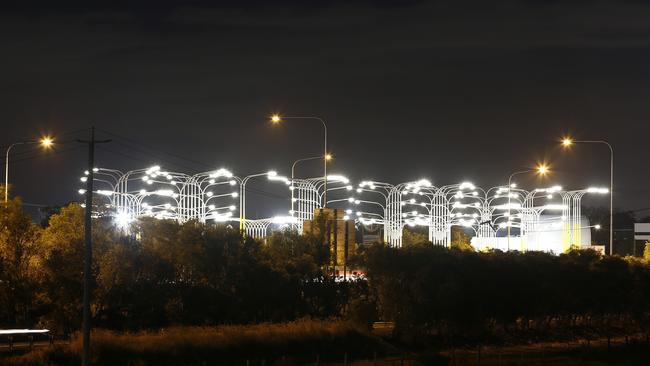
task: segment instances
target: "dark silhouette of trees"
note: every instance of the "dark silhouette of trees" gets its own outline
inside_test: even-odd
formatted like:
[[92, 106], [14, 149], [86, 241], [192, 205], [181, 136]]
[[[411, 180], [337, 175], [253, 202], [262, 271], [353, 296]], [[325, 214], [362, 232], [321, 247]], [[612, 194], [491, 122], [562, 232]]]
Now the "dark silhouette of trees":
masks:
[[[220, 225], [145, 219], [134, 222], [127, 235], [108, 218], [98, 218], [94, 223], [93, 316], [95, 326], [119, 330], [134, 330], [183, 325], [239, 324], [293, 320], [304, 317], [327, 318], [345, 318], [367, 328], [376, 320], [394, 321], [397, 333], [414, 341], [434, 338], [449, 344], [479, 342], [495, 337], [499, 339], [537, 339], [554, 334], [591, 336], [646, 329], [650, 322], [650, 266], [646, 258], [603, 257], [591, 250], [573, 251], [557, 256], [541, 252], [479, 253], [467, 250], [467, 237], [457, 230], [455, 246], [450, 249], [431, 245], [421, 233], [408, 231], [405, 246], [399, 249], [380, 244], [360, 249], [351, 266], [366, 273], [363, 279], [340, 281], [327, 274], [330, 251], [322, 238], [288, 232], [276, 233], [262, 241], [243, 236], [238, 230]], [[83, 257], [83, 208], [75, 204], [63, 208], [51, 217], [45, 229], [35, 224], [22, 212], [19, 201], [12, 200], [0, 210], [0, 327], [44, 326], [58, 333], [70, 333], [80, 328]]]
[[0, 303], [4, 305], [0, 310], [0, 324], [7, 323], [22, 326], [31, 323], [36, 315], [36, 305], [38, 301], [34, 295], [35, 291], [38, 286], [37, 275], [38, 263], [34, 259], [38, 250], [38, 243], [41, 232], [40, 228], [32, 222], [31, 218], [22, 211], [20, 199], [12, 199], [0, 206]]
[[448, 342], [482, 340], [490, 334], [499, 334], [512, 337], [523, 332], [539, 335], [552, 330], [568, 333], [588, 330], [606, 334], [616, 331], [638, 329], [647, 322], [650, 308], [650, 286], [647, 281], [650, 275], [650, 268], [645, 261], [631, 258], [603, 257], [591, 250], [573, 251], [557, 256], [539, 252], [517, 253], [492, 252], [488, 253], [475, 253], [430, 246], [416, 246], [400, 249], [377, 245], [364, 252], [371, 294], [377, 301], [383, 319], [395, 321], [397, 329], [412, 335], [436, 335]]
[[[225, 226], [189, 222], [182, 224], [167, 220], [143, 219], [133, 224], [126, 234], [107, 217], [95, 220], [93, 227], [93, 269], [94, 287], [92, 311], [95, 324], [102, 327], [125, 330], [165, 327], [171, 325], [204, 325], [292, 320], [305, 316], [325, 318], [343, 316], [352, 293], [360, 291], [355, 283], [341, 283], [328, 276], [329, 251], [319, 238], [288, 232], [275, 234], [262, 242], [241, 235], [240, 231]], [[2, 207], [0, 245], [0, 320], [1, 326], [43, 326], [61, 333], [69, 333], [79, 329], [82, 291], [84, 209], [76, 204], [69, 205], [51, 216], [44, 230], [32, 223], [31, 218], [22, 212], [19, 201], [12, 201]]]

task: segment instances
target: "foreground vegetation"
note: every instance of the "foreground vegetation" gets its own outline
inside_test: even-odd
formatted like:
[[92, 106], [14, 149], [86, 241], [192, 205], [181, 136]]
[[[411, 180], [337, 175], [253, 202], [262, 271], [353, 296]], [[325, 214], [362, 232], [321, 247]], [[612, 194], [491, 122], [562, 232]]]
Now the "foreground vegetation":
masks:
[[[383, 341], [347, 323], [336, 321], [323, 321], [302, 320], [294, 322], [279, 324], [262, 324], [242, 326], [196, 327], [175, 327], [153, 331], [146, 331], [134, 333], [120, 333], [104, 330], [98, 330], [93, 333], [92, 353], [94, 365], [208, 365], [221, 365], [244, 364], [247, 360], [256, 363], [263, 361], [270, 364], [284, 358], [299, 363], [312, 361], [317, 357], [322, 360], [340, 360], [346, 352], [350, 358], [369, 358], [376, 354], [381, 355], [392, 350]], [[9, 365], [76, 365], [80, 364], [81, 344], [81, 337], [75, 336], [70, 344], [59, 344], [50, 348], [44, 348], [21, 356], [9, 357], [0, 360]]]
[[[411, 240], [409, 245], [397, 250], [380, 244], [361, 249], [353, 262], [367, 274], [365, 278], [340, 283], [327, 275], [330, 252], [321, 238], [287, 232], [278, 233], [263, 242], [242, 236], [238, 230], [224, 226], [142, 219], [132, 225], [129, 236], [114, 226], [110, 220], [98, 219], [94, 226], [92, 316], [98, 342], [97, 354], [109, 361], [112, 354], [145, 357], [153, 350], [145, 344], [165, 344], [171, 350], [182, 348], [193, 334], [209, 340], [209, 354], [224, 358], [243, 350], [254, 355], [256, 350], [284, 349], [284, 344], [312, 350], [310, 343], [298, 343], [308, 332], [297, 331], [295, 337], [287, 330], [270, 349], [251, 338], [241, 343], [248, 346], [223, 346], [218, 335], [224, 324], [291, 323], [305, 317], [367, 329], [375, 321], [394, 322], [395, 343], [410, 349], [423, 349], [538, 342], [546, 340], [591, 339], [648, 333], [650, 322], [650, 266], [645, 259], [601, 256], [593, 251], [573, 251], [557, 256], [544, 253], [474, 253], [466, 247], [442, 248], [420, 240]], [[41, 228], [22, 212], [20, 202], [14, 199], [0, 209], [0, 326], [4, 328], [49, 328], [58, 336], [74, 334], [80, 327], [83, 256], [83, 208], [74, 204], [64, 208]], [[70, 360], [75, 358], [75, 341], [68, 347], [60, 347], [41, 353], [45, 360]], [[327, 339], [312, 340], [325, 345], [350, 337], [336, 332]], [[202, 355], [201, 348], [190, 352]], [[246, 328], [233, 328], [247, 334]]]
[[[366, 291], [364, 281], [340, 283], [325, 275], [329, 252], [318, 239], [290, 233], [279, 234], [262, 243], [241, 235], [237, 229], [189, 222], [184, 224], [153, 219], [140, 221], [131, 228], [136, 235], [125, 235], [108, 220], [98, 220], [93, 228], [93, 323], [99, 328], [134, 331], [179, 325], [196, 326], [290, 321], [304, 317], [328, 318], [342, 315], [351, 299]], [[0, 324], [4, 327], [44, 327], [63, 335], [70, 334], [80, 328], [83, 259], [83, 208], [75, 204], [63, 208], [60, 213], [52, 216], [45, 228], [38, 227], [20, 209], [19, 202], [11, 202], [0, 215], [2, 234], [0, 238]]]
[[574, 251], [557, 256], [537, 252], [521, 253], [477, 253], [458, 251], [424, 245], [396, 249], [378, 245], [369, 249], [364, 256], [364, 264], [368, 271], [369, 298], [375, 301], [379, 317], [396, 321], [397, 330], [415, 341], [425, 339], [449, 346], [460, 344], [513, 341], [535, 341], [544, 339], [582, 337], [586, 338], [647, 331], [650, 319], [650, 267], [645, 260], [631, 258], [603, 257], [593, 251]]

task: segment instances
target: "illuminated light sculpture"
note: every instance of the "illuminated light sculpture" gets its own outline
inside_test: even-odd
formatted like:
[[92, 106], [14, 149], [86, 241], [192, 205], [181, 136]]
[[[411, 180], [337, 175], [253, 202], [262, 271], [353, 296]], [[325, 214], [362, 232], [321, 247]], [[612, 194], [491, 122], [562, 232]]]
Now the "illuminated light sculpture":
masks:
[[[370, 197], [367, 199], [361, 199], [357, 205], [367, 206], [370, 211], [356, 211], [362, 213], [358, 218], [359, 223], [363, 225], [382, 225], [384, 229], [383, 232], [383, 238], [384, 242], [389, 242], [387, 218], [389, 215], [389, 196], [391, 191], [394, 187], [392, 184], [370, 180], [365, 180], [359, 184], [355, 191], [357, 195]], [[382, 209], [380, 213], [377, 212], [378, 209]], [[381, 201], [376, 199], [381, 197]]]
[[268, 228], [271, 224], [271, 219], [250, 219], [246, 221], [246, 234], [254, 238], [265, 238], [268, 234]]
[[[398, 184], [392, 187], [389, 192], [386, 204], [385, 225], [385, 236], [389, 245], [396, 247], [402, 247], [402, 234], [404, 227], [407, 223], [411, 225], [426, 224], [429, 228], [429, 238], [432, 237], [432, 221], [424, 221], [420, 218], [407, 221], [408, 214], [403, 211], [407, 204], [404, 197], [411, 194], [423, 196], [425, 192], [431, 192], [435, 189], [429, 180], [423, 179], [417, 181]], [[412, 205], [417, 204], [414, 197], [407, 202]], [[417, 210], [411, 212], [411, 216], [417, 216]]]
[[569, 148], [574, 144], [581, 144], [585, 143], [590, 144], [598, 144], [607, 146], [610, 153], [610, 185], [609, 190], [610, 198], [610, 216], [609, 239], [609, 254], [612, 255], [613, 253], [613, 241], [614, 221], [613, 223], [614, 207], [613, 195], [614, 185], [614, 151], [612, 145], [608, 141], [602, 140], [575, 140], [570, 137], [566, 137], [562, 139], [562, 144], [565, 148]]
[[566, 250], [571, 246], [581, 246], [582, 242], [581, 203], [582, 197], [586, 194], [605, 194], [609, 193], [609, 190], [605, 188], [595, 188], [591, 187], [586, 189], [561, 192], [563, 203], [566, 208], [563, 213], [563, 217], [567, 218], [563, 228], [563, 237]]
[[[586, 228], [581, 221], [581, 199], [586, 194], [605, 194], [609, 192], [607, 188], [589, 188], [566, 192], [560, 185], [526, 191], [513, 184], [483, 189], [467, 181], [438, 187], [426, 179], [396, 184], [365, 180], [354, 187], [346, 176], [329, 174], [327, 189], [323, 177], [300, 179], [290, 179], [272, 171], [239, 178], [225, 168], [191, 175], [164, 170], [159, 166], [125, 172], [101, 168], [93, 168], [97, 198], [103, 200], [118, 228], [124, 229], [136, 218], [146, 216], [183, 222], [194, 220], [201, 222], [239, 222], [240, 229], [249, 236], [261, 238], [280, 228], [288, 228], [301, 231], [304, 221], [313, 219], [315, 210], [326, 205], [339, 206], [345, 210], [345, 220], [354, 220], [358, 225], [383, 226], [384, 241], [395, 247], [402, 247], [403, 229], [408, 226], [425, 226], [428, 230], [428, 239], [435, 245], [450, 246], [452, 227], [460, 227], [472, 234], [472, 245], [477, 249], [564, 250], [572, 245], [582, 245], [582, 230]], [[246, 182], [257, 177], [266, 177], [267, 181], [284, 183], [289, 190], [287, 199], [291, 204], [290, 216], [256, 219], [246, 218]], [[543, 243], [544, 233], [551, 227], [562, 232], [562, 245], [551, 247]], [[518, 234], [516, 245], [509, 247], [501, 230], [515, 229]], [[560, 212], [553, 219], [544, 212]], [[329, 199], [325, 203], [326, 189]]]
[[[323, 159], [323, 155], [299, 159], [292, 164], [291, 173], [291, 182], [290, 186], [291, 196], [291, 207], [288, 213], [293, 217], [300, 217], [295, 227], [298, 231], [302, 232], [302, 222], [309, 219], [300, 216], [305, 216], [305, 210], [303, 206], [298, 210], [296, 210], [298, 201], [302, 201], [302, 205], [312, 200], [305, 201], [304, 197], [298, 198], [296, 196], [296, 189], [302, 193], [310, 191], [315, 193], [316, 188], [311, 186], [303, 180], [300, 183], [296, 181], [295, 170], [298, 163], [314, 160], [318, 160]], [[278, 116], [274, 116], [275, 118], [274, 122], [279, 122], [280, 120]], [[325, 156], [325, 160], [331, 160], [331, 156]], [[296, 183], [303, 186], [301, 187], [296, 187]], [[313, 196], [313, 200], [317, 199]]]
[[289, 216], [276, 216], [271, 218], [261, 219], [246, 220], [246, 235], [259, 239], [262, 239], [270, 235], [274, 225], [276, 230], [292, 229], [297, 222], [296, 218]]
[[[563, 215], [560, 217], [565, 217], [568, 207], [565, 203], [560, 204], [549, 201], [554, 198], [554, 193], [560, 193], [562, 188], [558, 186], [554, 186], [549, 188], [537, 189], [531, 191], [526, 194], [521, 210], [520, 246], [519, 251], [534, 250], [538, 250], [543, 247], [541, 242], [545, 239], [539, 236], [543, 222], [540, 218], [545, 211], [560, 211]], [[545, 243], [546, 249], [552, 243]], [[562, 248], [552, 248], [559, 252]], [[536, 203], [540, 200], [544, 201], [540, 204]]]
[[[533, 169], [527, 169], [514, 172], [509, 175], [508, 182], [508, 189], [515, 188], [516, 184], [513, 188], [512, 178], [518, 175], [534, 172], [540, 176], [544, 176], [549, 173], [549, 167], [545, 163], [541, 163], [537, 168]], [[510, 248], [511, 225], [509, 225], [507, 227], [508, 247], [508, 251]], [[509, 209], [508, 212], [509, 216], [511, 216], [511, 212]], [[509, 204], [510, 202], [510, 193], [509, 196]]]
[[401, 235], [404, 225], [415, 226], [428, 226], [428, 240], [437, 245], [449, 246], [451, 241], [451, 227], [458, 225], [472, 229], [476, 235], [487, 233], [487, 229], [481, 227], [484, 218], [485, 198], [485, 192], [481, 189], [468, 182], [437, 187], [432, 185], [427, 179], [413, 182], [403, 183], [396, 186], [390, 191], [386, 221], [388, 234], [388, 242], [394, 246], [401, 246]]
[[231, 220], [238, 206], [233, 204], [239, 200], [240, 194], [239, 179], [232, 174], [229, 170], [221, 168], [214, 171], [205, 172], [196, 174], [190, 177], [187, 184], [182, 188], [185, 194], [184, 206], [191, 209], [187, 212], [195, 214], [188, 217], [183, 217], [184, 220], [189, 219], [196, 219], [203, 223], [209, 220], [217, 222], [223, 222]]
[[292, 199], [291, 197], [292, 208], [289, 212], [291, 216], [295, 217], [297, 221], [294, 225], [297, 231], [301, 232], [304, 220], [314, 220], [314, 212], [316, 209], [326, 207], [327, 203], [342, 202], [338, 199], [325, 201], [328, 192], [347, 192], [350, 190], [349, 179], [339, 174], [327, 176], [328, 185], [325, 185], [325, 179], [321, 177], [301, 179], [294, 179], [291, 181]]
[[254, 178], [266, 176], [269, 181], [279, 181], [284, 183], [287, 185], [291, 184], [290, 180], [286, 177], [278, 175], [276, 171], [267, 171], [269, 172], [249, 175], [239, 180], [240, 186], [240, 230], [246, 232], [247, 219], [246, 216], [246, 185], [249, 180]]
[[[192, 220], [204, 222], [208, 219], [221, 218], [210, 209], [211, 201], [223, 197], [234, 198], [239, 195], [233, 187], [234, 193], [222, 194], [217, 195], [208, 193], [207, 189], [215, 182], [207, 178], [214, 173], [202, 173], [192, 176], [186, 174], [166, 171], [161, 170], [160, 166], [154, 166], [149, 168], [123, 172], [116, 170], [101, 168], [94, 169], [95, 181], [111, 189], [97, 189], [94, 193], [108, 198], [109, 206], [115, 211], [132, 217], [149, 216], [159, 219], [172, 219], [181, 222]], [[224, 204], [228, 212], [232, 211], [233, 204]], [[229, 180], [227, 185], [232, 186], [233, 181]], [[230, 217], [233, 213], [225, 214]]]

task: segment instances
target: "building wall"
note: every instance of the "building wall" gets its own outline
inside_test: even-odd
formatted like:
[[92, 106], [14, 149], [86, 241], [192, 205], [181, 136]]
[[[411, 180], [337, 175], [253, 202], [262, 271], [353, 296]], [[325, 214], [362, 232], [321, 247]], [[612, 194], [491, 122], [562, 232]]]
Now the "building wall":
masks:
[[561, 215], [542, 215], [540, 218], [540, 224], [532, 231], [526, 233], [522, 236], [511, 235], [509, 242], [504, 229], [499, 230], [497, 238], [482, 238], [472, 237], [471, 244], [476, 250], [497, 249], [504, 251], [512, 250], [527, 251], [539, 251], [552, 252], [556, 254], [562, 253], [568, 250], [572, 244], [583, 248], [587, 248], [591, 246], [591, 230], [589, 220], [583, 216], [580, 221], [580, 227], [576, 229], [574, 233], [580, 233], [571, 238], [568, 223], [562, 220]]
[[354, 220], [344, 220], [345, 212], [341, 209], [316, 209], [314, 213], [314, 220], [308, 220], [303, 223], [303, 234], [309, 234], [317, 236], [321, 236], [321, 229], [323, 228], [327, 231], [324, 237], [326, 242], [324, 244], [329, 246], [330, 250], [330, 263], [332, 268], [343, 276], [343, 272], [349, 274], [350, 269], [348, 265], [349, 258], [356, 253], [357, 245], [355, 239], [356, 234]]

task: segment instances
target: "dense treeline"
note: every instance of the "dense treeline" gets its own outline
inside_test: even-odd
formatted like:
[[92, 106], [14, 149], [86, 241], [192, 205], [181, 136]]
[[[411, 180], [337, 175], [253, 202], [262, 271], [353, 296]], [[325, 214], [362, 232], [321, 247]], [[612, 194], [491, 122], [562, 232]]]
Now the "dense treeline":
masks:
[[[394, 321], [400, 334], [452, 342], [480, 341], [496, 335], [535, 336], [557, 330], [605, 335], [624, 329], [628, 332], [647, 329], [650, 306], [650, 267], [644, 259], [603, 257], [592, 251], [574, 251], [558, 256], [542, 253], [475, 253], [461, 245], [451, 249], [432, 246], [412, 235], [412, 244], [399, 250], [378, 244], [360, 251], [354, 262], [367, 274], [367, 280], [340, 282], [327, 276], [329, 252], [320, 239], [288, 232], [278, 233], [263, 242], [242, 236], [237, 229], [219, 226], [144, 219], [132, 225], [132, 235], [125, 235], [109, 220], [97, 219], [94, 226], [93, 270], [94, 284], [92, 311], [95, 325], [113, 330], [139, 330], [181, 325], [210, 325], [289, 321], [304, 317], [323, 318], [348, 318], [365, 325], [377, 320]], [[37, 226], [22, 210], [19, 200], [12, 200], [0, 209], [0, 327], [46, 327], [58, 333], [71, 333], [80, 327], [83, 257], [83, 208], [73, 203], [51, 217], [45, 227]]]
[[[276, 234], [263, 243], [241, 236], [237, 229], [191, 222], [183, 224], [167, 221], [145, 219], [135, 224], [132, 229], [137, 235], [123, 236], [110, 220], [97, 220], [93, 228], [93, 274], [95, 279], [92, 309], [95, 325], [111, 329], [140, 329], [179, 325], [206, 325], [290, 320], [308, 316], [322, 318], [340, 316], [353, 292], [363, 291], [364, 282], [340, 283], [325, 275], [329, 252], [316, 238], [289, 233]], [[46, 327], [66, 334], [80, 328], [83, 262], [83, 208], [75, 204], [63, 208], [60, 213], [52, 216], [46, 228], [39, 228], [20, 209], [20, 202], [13, 201], [3, 208], [1, 217], [3, 230], [0, 239], [0, 327]]]
[[369, 249], [365, 255], [370, 290], [384, 318], [395, 320], [400, 330], [412, 335], [440, 336], [445, 342], [481, 341], [498, 334], [500, 338], [528, 336], [532, 338], [551, 335], [609, 336], [617, 332], [628, 333], [647, 330], [650, 307], [650, 267], [645, 260], [632, 258], [602, 257], [593, 250], [574, 251], [558, 256], [538, 252], [520, 253], [476, 253], [424, 245], [415, 245], [397, 250], [378, 245]]

